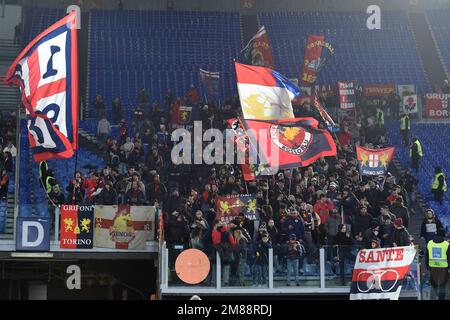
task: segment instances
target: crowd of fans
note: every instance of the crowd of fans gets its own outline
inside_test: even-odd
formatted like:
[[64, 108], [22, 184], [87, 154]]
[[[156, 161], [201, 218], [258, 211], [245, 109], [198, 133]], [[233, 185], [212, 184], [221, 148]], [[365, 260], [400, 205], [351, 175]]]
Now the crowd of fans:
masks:
[[[176, 248], [196, 248], [205, 251], [214, 265], [216, 251], [220, 253], [224, 285], [244, 285], [245, 275], [250, 272], [255, 285], [267, 284], [269, 248], [273, 248], [275, 275], [287, 275], [288, 285], [292, 285], [303, 272], [304, 261], [318, 263], [318, 247], [327, 246], [327, 257], [336, 270], [339, 265], [341, 280], [344, 281], [344, 263], [354, 261], [356, 249], [401, 246], [412, 244], [412, 239], [407, 230], [415, 199], [415, 189], [418, 182], [409, 169], [399, 181], [389, 172], [386, 177], [367, 177], [359, 174], [355, 150], [356, 143], [373, 149], [386, 146], [384, 119], [378, 116], [379, 109], [361, 108], [358, 99], [356, 114], [340, 120], [341, 131], [336, 135], [337, 157], [322, 158], [308, 167], [282, 171], [275, 175], [254, 181], [245, 182], [239, 165], [177, 165], [171, 162], [171, 114], [177, 105], [191, 105], [198, 108], [203, 130], [210, 128], [227, 129], [227, 119], [238, 116], [240, 108], [238, 96], [226, 101], [221, 108], [212, 103], [199, 102], [195, 87], [191, 88], [186, 97], [175, 99], [172, 92], [168, 91], [162, 109], [156, 102], [149, 105], [149, 99], [144, 89], [137, 94], [139, 103], [129, 124], [123, 117], [120, 98], [114, 99], [111, 108], [114, 123], [119, 129], [119, 137], [111, 137], [111, 125], [106, 118], [107, 108], [100, 95], [96, 97], [93, 105], [98, 121], [98, 138], [107, 166], [99, 171], [92, 171], [88, 178], [77, 172], [66, 188], [67, 196], [53, 182], [47, 190], [54, 204], [103, 204], [156, 205], [163, 210], [165, 239], [170, 250], [169, 264], [173, 267]], [[214, 199], [220, 195], [248, 194], [256, 194], [259, 221], [250, 220], [243, 213], [228, 222], [217, 219]], [[315, 117], [324, 128], [324, 122], [308, 102], [294, 108], [295, 117]], [[430, 210], [422, 228], [422, 237], [429, 238], [427, 223], [440, 223]]]
[[14, 170], [14, 160], [12, 160], [16, 157], [17, 151], [15, 146], [16, 138], [17, 118], [15, 112], [11, 112], [6, 118], [0, 111], [0, 200], [6, 200], [7, 196], [10, 177]]

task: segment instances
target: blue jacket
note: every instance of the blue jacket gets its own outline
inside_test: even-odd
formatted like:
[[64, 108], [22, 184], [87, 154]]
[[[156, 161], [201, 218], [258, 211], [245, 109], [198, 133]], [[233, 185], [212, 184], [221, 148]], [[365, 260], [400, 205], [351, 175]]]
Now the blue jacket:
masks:
[[[289, 235], [293, 233], [296, 235], [296, 239], [299, 240], [304, 240], [304, 235], [305, 235], [303, 219], [300, 217], [296, 217], [298, 218], [294, 219], [290, 216], [288, 216], [284, 222], [282, 227], [287, 236], [289, 237]], [[289, 230], [289, 226], [293, 226], [293, 228]]]

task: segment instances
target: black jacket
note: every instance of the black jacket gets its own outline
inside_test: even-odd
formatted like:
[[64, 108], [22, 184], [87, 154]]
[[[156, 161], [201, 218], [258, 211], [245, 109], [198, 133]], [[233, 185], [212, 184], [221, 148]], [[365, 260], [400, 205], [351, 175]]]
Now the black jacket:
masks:
[[404, 228], [398, 229], [394, 228], [392, 238], [392, 242], [396, 244], [398, 246], [406, 246], [410, 245], [410, 236], [407, 230], [403, 227]]

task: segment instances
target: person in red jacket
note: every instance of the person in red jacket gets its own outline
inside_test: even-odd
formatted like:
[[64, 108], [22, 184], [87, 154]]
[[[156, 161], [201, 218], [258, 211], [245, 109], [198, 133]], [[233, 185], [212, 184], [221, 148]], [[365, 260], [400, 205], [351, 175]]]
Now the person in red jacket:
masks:
[[94, 172], [91, 173], [91, 177], [89, 178], [85, 178], [82, 187], [83, 189], [87, 190], [87, 196], [89, 199], [91, 198], [93, 193], [96, 191], [97, 187], [98, 173], [94, 171]]
[[318, 198], [318, 199], [313, 207], [313, 211], [319, 215], [321, 223], [320, 222], [319, 229], [319, 242], [320, 244], [324, 244], [326, 233], [325, 224], [330, 214], [334, 207], [333, 202], [328, 199], [325, 195], [326, 194], [321, 193]]
[[0, 180], [0, 197], [2, 200], [6, 200], [8, 188], [9, 180], [8, 174], [6, 170], [4, 168], [1, 173]]
[[346, 126], [343, 126], [343, 130], [340, 131], [337, 136], [339, 144], [342, 146], [349, 145], [351, 142], [351, 134], [350, 134], [348, 126], [344, 125]]
[[236, 245], [236, 241], [232, 233], [228, 231], [227, 226], [225, 222], [219, 222], [215, 227], [212, 232], [211, 239], [212, 237], [212, 242], [219, 254], [221, 260], [222, 274], [222, 280], [224, 286], [228, 286], [231, 267], [231, 264], [234, 263], [236, 257], [235, 253]]

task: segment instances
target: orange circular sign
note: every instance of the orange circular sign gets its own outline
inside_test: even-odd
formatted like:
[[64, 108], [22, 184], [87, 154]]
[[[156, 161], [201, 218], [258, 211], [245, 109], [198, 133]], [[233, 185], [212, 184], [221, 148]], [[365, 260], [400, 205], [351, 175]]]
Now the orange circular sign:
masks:
[[189, 249], [180, 253], [177, 258], [175, 263], [175, 267], [176, 273], [181, 280], [186, 283], [191, 284], [197, 284], [203, 281], [208, 276], [210, 269], [210, 262], [206, 254], [201, 251], [197, 249]]

